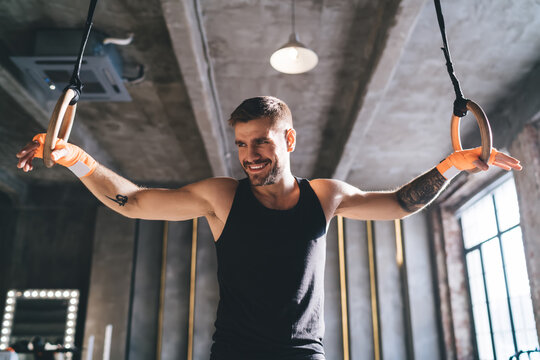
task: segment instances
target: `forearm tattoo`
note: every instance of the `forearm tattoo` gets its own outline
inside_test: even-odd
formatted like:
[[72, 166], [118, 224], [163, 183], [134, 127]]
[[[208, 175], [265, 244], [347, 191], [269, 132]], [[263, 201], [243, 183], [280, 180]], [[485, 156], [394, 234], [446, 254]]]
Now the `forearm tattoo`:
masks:
[[427, 205], [438, 196], [438, 195], [444, 188], [447, 182], [447, 181], [435, 167], [434, 169], [418, 177], [402, 187], [397, 192], [397, 198], [401, 207], [408, 212], [412, 213], [421, 209]]
[[108, 196], [105, 196], [109, 199], [115, 202], [120, 206], [126, 206], [124, 205], [128, 202], [128, 198], [129, 197], [118, 194], [115, 199]]

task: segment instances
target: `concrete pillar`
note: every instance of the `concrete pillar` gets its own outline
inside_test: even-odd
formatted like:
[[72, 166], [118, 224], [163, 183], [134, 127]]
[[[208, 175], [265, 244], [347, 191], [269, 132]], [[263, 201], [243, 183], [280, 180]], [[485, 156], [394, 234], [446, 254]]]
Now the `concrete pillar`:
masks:
[[331, 221], [326, 238], [326, 257], [325, 280], [325, 298], [324, 311], [325, 329], [324, 346], [327, 359], [343, 359], [343, 342], [341, 308], [340, 288], [339, 265], [337, 227], [336, 217]]
[[187, 355], [188, 341], [189, 302], [190, 280], [191, 245], [192, 243], [192, 227], [193, 221], [174, 222], [169, 222], [168, 229], [168, 236], [166, 278], [163, 326], [163, 332], [161, 356], [161, 360], [172, 360], [185, 359]]
[[403, 304], [400, 275], [396, 260], [396, 243], [394, 225], [394, 221], [377, 221], [374, 225], [374, 233], [376, 245], [376, 254], [378, 285], [378, 293], [380, 308], [380, 320], [382, 344], [382, 353], [384, 359], [406, 359], [407, 355], [405, 339], [404, 335], [405, 327], [403, 315]]
[[[103, 351], [105, 328], [108, 323], [113, 325], [111, 353], [110, 359], [126, 359], [126, 345], [128, 332], [130, 296], [132, 279], [133, 258], [136, 228], [136, 221], [122, 216], [105, 207], [100, 207], [97, 212], [92, 259], [92, 266], [89, 290], [84, 346], [88, 346], [88, 339], [90, 335], [95, 335], [94, 359], [101, 358]], [[83, 351], [83, 358], [86, 358], [86, 351]]]
[[413, 336], [414, 355], [415, 359], [440, 359], [439, 344], [439, 326], [437, 320], [437, 310], [435, 306], [435, 291], [431, 263], [431, 256], [426, 216], [426, 212], [421, 212], [403, 220], [403, 234], [408, 277], [408, 291], [410, 302], [411, 321]]
[[464, 251], [461, 230], [458, 220], [454, 215], [454, 211], [444, 208], [440, 210], [444, 235], [444, 251], [446, 255], [446, 272], [448, 276], [448, 296], [453, 332], [456, 358], [461, 359], [472, 359], [476, 356], [475, 343], [475, 337], [473, 331], [473, 325], [471, 316], [472, 312], [467, 284], [467, 278], [464, 260], [465, 256]]
[[524, 126], [522, 130], [511, 144], [510, 149], [510, 153], [515, 157], [521, 160], [524, 167], [521, 172], [514, 172], [514, 174], [520, 209], [521, 223], [527, 268], [530, 284], [534, 312], [536, 320], [537, 334], [540, 334], [540, 220], [540, 121], [535, 122]]
[[347, 275], [349, 323], [350, 345], [350, 357], [352, 360], [361, 359], [374, 359], [373, 333], [371, 301], [370, 282], [366, 228], [366, 222], [344, 219], [345, 242], [346, 256], [347, 261], [346, 266]]
[[193, 360], [208, 360], [210, 357], [210, 350], [212, 343], [212, 336], [215, 330], [214, 326], [219, 298], [219, 289], [217, 281], [217, 259], [214, 240], [207, 222], [205, 218], [199, 218], [198, 225], [196, 284], [195, 291], [196, 295], [195, 306], [195, 318], [194, 337]]
[[132, 304], [129, 334], [127, 341], [128, 360], [148, 360], [156, 357], [159, 311], [160, 287], [164, 221], [149, 221], [139, 220], [137, 234], [135, 258]]

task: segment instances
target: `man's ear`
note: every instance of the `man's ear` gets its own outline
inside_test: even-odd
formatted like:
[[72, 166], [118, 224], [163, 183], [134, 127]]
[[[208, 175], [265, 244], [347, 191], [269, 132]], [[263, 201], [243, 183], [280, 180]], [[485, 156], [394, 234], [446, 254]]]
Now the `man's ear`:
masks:
[[286, 133], [287, 151], [289, 152], [293, 152], [295, 148], [296, 144], [296, 133], [295, 129], [291, 128], [292, 129], [288, 129]]

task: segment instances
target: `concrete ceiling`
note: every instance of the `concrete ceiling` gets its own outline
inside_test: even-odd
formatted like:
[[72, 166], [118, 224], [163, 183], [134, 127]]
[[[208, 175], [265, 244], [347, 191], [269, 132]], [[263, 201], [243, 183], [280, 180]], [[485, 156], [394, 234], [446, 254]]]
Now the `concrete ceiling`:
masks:
[[[126, 86], [133, 102], [80, 102], [71, 141], [82, 146], [98, 160], [138, 183], [176, 186], [215, 175], [244, 176], [237, 162], [232, 131], [226, 124], [227, 117], [243, 99], [259, 95], [272, 95], [283, 99], [291, 108], [298, 135], [298, 144], [292, 159], [293, 173], [305, 177], [338, 177], [366, 189], [384, 189], [397, 186], [435, 165], [450, 152], [449, 122], [454, 94], [445, 68], [433, 2], [421, 0], [341, 0], [296, 0], [296, 27], [300, 40], [317, 52], [320, 64], [309, 73], [298, 75], [283, 75], [270, 67], [268, 59], [273, 51], [287, 41], [290, 31], [290, 2], [273, 0], [99, 0], [93, 27], [112, 36], [122, 37], [131, 32], [135, 33], [134, 43], [119, 49], [126, 64], [145, 64], [147, 74], [142, 82]], [[492, 113], [503, 100], [509, 102], [518, 85], [538, 70], [540, 61], [540, 2], [536, 0], [455, 0], [443, 2], [449, 41], [455, 67], [465, 95], [483, 106], [490, 119], [498, 115]], [[31, 55], [34, 35], [37, 29], [82, 28], [88, 6], [86, 1], [0, 1], [0, 181], [15, 188], [21, 183], [75, 181], [66, 169], [45, 170], [41, 165], [30, 175], [15, 169], [15, 152], [34, 135], [46, 127], [52, 104], [42, 103], [34, 98], [9, 56]], [[468, 119], [463, 129], [466, 146], [476, 143], [474, 121]]]

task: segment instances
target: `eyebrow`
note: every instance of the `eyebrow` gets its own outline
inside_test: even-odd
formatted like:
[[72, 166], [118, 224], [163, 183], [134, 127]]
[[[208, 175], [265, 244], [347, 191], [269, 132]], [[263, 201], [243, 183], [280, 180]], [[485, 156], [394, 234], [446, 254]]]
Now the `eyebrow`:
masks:
[[[261, 137], [253, 139], [253, 142], [258, 142], [266, 140], [272, 140], [268, 137]], [[239, 140], [235, 140], [235, 144], [237, 145], [241, 143], [245, 143], [243, 141]]]

